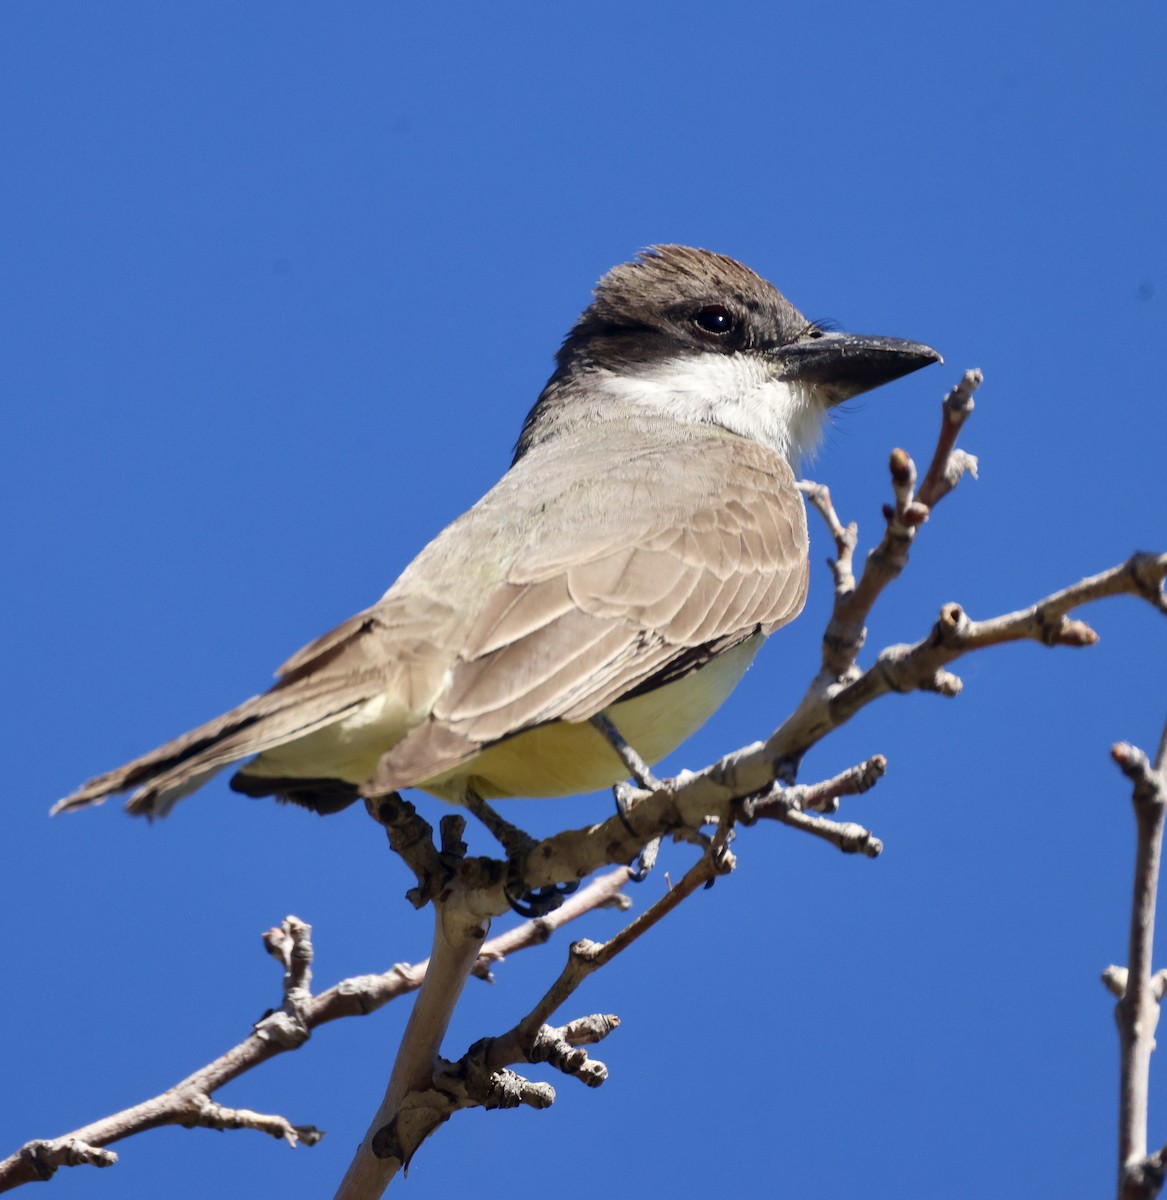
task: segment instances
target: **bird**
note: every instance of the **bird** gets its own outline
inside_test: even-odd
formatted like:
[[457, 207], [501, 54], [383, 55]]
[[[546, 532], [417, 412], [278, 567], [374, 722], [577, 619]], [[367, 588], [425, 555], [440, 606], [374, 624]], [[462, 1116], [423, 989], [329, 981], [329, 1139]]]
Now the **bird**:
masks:
[[94, 777], [54, 806], [53, 812], [77, 809], [129, 790], [128, 812], [157, 818], [226, 767], [236, 767], [229, 786], [250, 797], [271, 796], [324, 814], [356, 801], [371, 776], [388, 789], [416, 788], [457, 804], [511, 797], [550, 798], [613, 787], [629, 770], [599, 723], [606, 722], [649, 764], [661, 760], [703, 724], [728, 696], [767, 637], [801, 613], [808, 588], [808, 530], [796, 473], [838, 403], [943, 359], [927, 344], [845, 333], [807, 319], [769, 282], [733, 258], [688, 246], [659, 244], [605, 273], [556, 354], [554, 371], [522, 424], [510, 468], [485, 496], [431, 540], [378, 601], [306, 646], [282, 665], [272, 688], [123, 766]]

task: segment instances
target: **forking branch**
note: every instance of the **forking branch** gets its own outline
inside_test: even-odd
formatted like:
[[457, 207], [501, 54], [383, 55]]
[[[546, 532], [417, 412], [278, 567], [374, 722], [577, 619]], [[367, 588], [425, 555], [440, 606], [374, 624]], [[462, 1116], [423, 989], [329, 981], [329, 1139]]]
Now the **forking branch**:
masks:
[[[0, 1163], [0, 1192], [51, 1178], [59, 1167], [84, 1165], [111, 1166], [119, 1156], [103, 1148], [154, 1127], [173, 1125], [255, 1129], [293, 1144], [315, 1145], [324, 1134], [311, 1126], [296, 1126], [282, 1117], [234, 1111], [241, 1118], [232, 1125], [214, 1121], [213, 1092], [279, 1054], [303, 1046], [314, 1030], [337, 1019], [366, 1016], [394, 1000], [419, 989], [426, 975], [429, 962], [399, 963], [383, 973], [348, 977], [317, 995], [310, 994], [311, 927], [291, 915], [264, 935], [265, 949], [285, 967], [282, 1004], [259, 1020], [249, 1037], [162, 1094], [59, 1137], [31, 1141]], [[630, 873], [623, 866], [596, 878], [551, 915], [521, 924], [484, 944], [471, 973], [485, 981], [492, 982], [491, 967], [513, 954], [544, 943], [561, 927], [600, 907], [628, 908], [631, 902], [621, 893]]]
[[[604, 964], [734, 863], [728, 844], [738, 826], [772, 819], [824, 839], [844, 851], [876, 857], [882, 842], [863, 826], [829, 819], [841, 797], [868, 791], [888, 767], [880, 754], [821, 784], [794, 785], [805, 751], [887, 692], [928, 691], [954, 697], [962, 686], [948, 666], [971, 651], [1017, 639], [1080, 647], [1094, 643], [1093, 630], [1069, 614], [1082, 604], [1118, 594], [1134, 594], [1166, 613], [1167, 554], [1140, 554], [1105, 572], [1055, 592], [1027, 608], [983, 621], [971, 620], [957, 604], [945, 605], [931, 631], [914, 644], [886, 647], [865, 670], [858, 665], [870, 613], [885, 588], [904, 571], [917, 531], [965, 473], [975, 473], [976, 460], [955, 446], [982, 377], [969, 371], [945, 399], [936, 450], [918, 488], [916, 466], [903, 450], [890, 459], [893, 502], [884, 509], [885, 529], [856, 580], [857, 527], [840, 522], [825, 487], [805, 483], [802, 490], [826, 521], [836, 545], [834, 606], [823, 639], [822, 665], [797, 708], [765, 741], [744, 747], [699, 770], [658, 781], [614, 729], [605, 732], [637, 782], [621, 786], [622, 811], [602, 822], [531, 843], [513, 861], [467, 857], [459, 814], [444, 818], [436, 845], [429, 824], [395, 794], [367, 788], [368, 807], [416, 878], [410, 901], [435, 910], [434, 954], [430, 963], [346, 981], [315, 998], [309, 993], [309, 930], [292, 918], [267, 940], [286, 970], [283, 1004], [245, 1042], [156, 1099], [51, 1141], [31, 1142], [0, 1166], [0, 1191], [48, 1176], [60, 1165], [107, 1165], [113, 1158], [104, 1145], [162, 1123], [256, 1128], [294, 1142], [318, 1138], [313, 1128], [240, 1110], [218, 1110], [209, 1099], [215, 1089], [276, 1054], [302, 1044], [311, 1028], [337, 1017], [362, 1014], [430, 979], [417, 1003], [382, 1105], [338, 1195], [346, 1200], [377, 1196], [433, 1129], [461, 1107], [546, 1106], [555, 1096], [547, 1085], [525, 1080], [509, 1068], [540, 1060], [595, 1087], [606, 1072], [581, 1049], [611, 1032], [618, 1020], [607, 1014], [548, 1024], [584, 976]], [[606, 944], [576, 943], [563, 972], [536, 1006], [499, 1038], [481, 1040], [454, 1063], [437, 1058], [445, 1027], [469, 975], [487, 973], [491, 959], [540, 941], [565, 922], [619, 898], [631, 862], [655, 839], [666, 836], [702, 845], [701, 857], [680, 883]], [[618, 868], [571, 897], [558, 910], [484, 943], [490, 919], [507, 911], [515, 888], [528, 893], [572, 883], [616, 863]]]

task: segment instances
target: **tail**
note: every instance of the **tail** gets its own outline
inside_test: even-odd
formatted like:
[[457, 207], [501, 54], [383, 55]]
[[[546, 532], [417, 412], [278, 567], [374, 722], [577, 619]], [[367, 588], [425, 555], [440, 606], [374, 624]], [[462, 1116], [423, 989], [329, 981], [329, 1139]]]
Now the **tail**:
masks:
[[[178, 802], [227, 766], [293, 740], [346, 716], [355, 706], [351, 697], [329, 697], [333, 701], [305, 705], [304, 688], [277, 686], [270, 691], [254, 697], [217, 718], [116, 769], [97, 776], [52, 806], [53, 814], [103, 802], [109, 796], [135, 789], [125, 808], [130, 814], [163, 817]], [[313, 715], [306, 722], [306, 709]]]

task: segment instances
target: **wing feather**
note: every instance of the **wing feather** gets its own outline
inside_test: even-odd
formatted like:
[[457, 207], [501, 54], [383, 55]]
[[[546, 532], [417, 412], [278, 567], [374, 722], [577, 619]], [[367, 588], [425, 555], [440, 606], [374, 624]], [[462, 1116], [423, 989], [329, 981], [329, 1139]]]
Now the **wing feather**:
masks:
[[[453, 770], [486, 746], [553, 720], [583, 721], [632, 692], [651, 690], [654, 680], [672, 680], [758, 632], [769, 633], [802, 610], [807, 581], [805, 510], [787, 462], [760, 445], [710, 431], [627, 462], [624, 471], [608, 469], [599, 484], [580, 483], [563, 511], [545, 510], [539, 536], [518, 553], [498, 590], [484, 606], [430, 719], [411, 731], [385, 759], [395, 786], [418, 784]], [[603, 507], [597, 512], [586, 511], [593, 493]], [[572, 523], [583, 523], [586, 535], [575, 538]]]

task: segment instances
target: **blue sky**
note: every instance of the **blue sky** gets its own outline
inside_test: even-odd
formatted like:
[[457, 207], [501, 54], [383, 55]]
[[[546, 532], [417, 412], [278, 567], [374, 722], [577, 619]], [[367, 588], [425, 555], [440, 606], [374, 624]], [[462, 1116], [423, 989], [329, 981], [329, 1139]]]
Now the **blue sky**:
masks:
[[[963, 442], [982, 465], [924, 528], [910, 568], [873, 615], [868, 650], [920, 637], [949, 599], [981, 617], [1017, 607], [1141, 548], [1167, 547], [1163, 365], [1166, 291], [1163, 6], [856, 4], [336, 5], [23, 3], [1, 10], [0, 379], [9, 429], [0, 508], [6, 576], [5, 1006], [0, 1151], [67, 1130], [162, 1089], [241, 1038], [279, 991], [258, 934], [290, 911], [316, 926], [318, 984], [425, 955], [429, 926], [401, 900], [409, 881], [361, 810], [323, 821], [210, 786], [153, 828], [106, 807], [49, 821], [48, 805], [75, 785], [253, 694], [293, 649], [376, 598], [417, 550], [497, 479], [555, 348], [603, 270], [656, 241], [688, 242], [735, 255], [776, 283], [807, 313], [851, 329], [930, 341], [948, 361], [848, 406], [811, 468], [871, 545], [893, 445], [928, 458], [944, 391], [971, 365], [987, 374]], [[887, 698], [807, 757], [808, 781], [881, 751], [891, 763], [881, 787], [846, 808], [887, 843], [880, 861], [854, 861], [784, 829], [752, 829], [738, 841], [740, 868], [585, 986], [574, 1011], [616, 1011], [625, 1022], [600, 1053], [613, 1075], [597, 1094], [560, 1080], [551, 1112], [460, 1116], [418, 1155], [407, 1191], [509, 1195], [518, 1173], [569, 1197], [637, 1184], [666, 1195], [944, 1196], [1107, 1194], [1113, 1179], [1117, 1039], [1099, 971], [1123, 957], [1132, 832], [1126, 788], [1107, 758], [1115, 739], [1154, 745], [1166, 714], [1167, 623], [1129, 599], [1087, 613], [1103, 640], [1087, 653], [1012, 646], [964, 662], [962, 696]], [[407, 1006], [322, 1029], [307, 1048], [231, 1086], [219, 1098], [328, 1129], [321, 1146], [293, 1151], [257, 1135], [163, 1130], [126, 1142], [112, 1171], [66, 1171], [50, 1185], [58, 1196], [329, 1195], [379, 1096]], [[729, 704], [672, 762], [693, 767], [770, 732], [811, 678], [829, 599], [828, 543], [813, 521], [815, 572], [806, 614], [768, 646]], [[567, 939], [503, 965], [496, 986], [471, 989], [446, 1048], [507, 1028], [559, 971]], [[506, 810], [537, 833], [608, 814], [601, 796]], [[1167, 1064], [1156, 1063], [1151, 1141], [1167, 1140]], [[660, 873], [634, 893], [639, 908], [661, 893]], [[577, 929], [597, 938], [617, 927], [606, 914]], [[691, 856], [677, 847], [663, 865], [677, 877]]]

